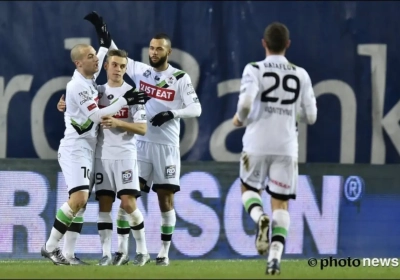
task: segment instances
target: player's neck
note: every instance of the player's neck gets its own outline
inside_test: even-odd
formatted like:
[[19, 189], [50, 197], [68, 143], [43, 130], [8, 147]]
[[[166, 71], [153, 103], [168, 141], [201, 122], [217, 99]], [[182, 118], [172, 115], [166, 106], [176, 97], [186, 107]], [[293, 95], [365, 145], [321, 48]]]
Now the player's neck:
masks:
[[169, 66], [168, 62], [165, 62], [164, 64], [156, 68], [152, 68], [155, 70], [153, 71], [160, 72], [165, 71]]
[[118, 82], [112, 81], [110, 78], [107, 82], [108, 86], [113, 88], [120, 87], [121, 87], [124, 82], [123, 80]]
[[86, 79], [93, 79], [94, 75], [95, 74], [88, 74], [83, 72], [85, 71], [78, 69], [76, 70]]
[[269, 56], [285, 56], [285, 52], [283, 52], [277, 53], [266, 50], [266, 54], [267, 58]]

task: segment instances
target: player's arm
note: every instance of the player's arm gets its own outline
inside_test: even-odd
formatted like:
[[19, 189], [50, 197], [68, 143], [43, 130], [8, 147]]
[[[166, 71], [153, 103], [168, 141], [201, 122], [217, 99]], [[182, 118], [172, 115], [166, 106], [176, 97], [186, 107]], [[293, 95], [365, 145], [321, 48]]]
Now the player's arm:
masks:
[[180, 94], [183, 101], [183, 108], [174, 110], [171, 110], [175, 118], [189, 118], [198, 117], [201, 115], [202, 109], [199, 99], [195, 90], [192, 84], [192, 82], [188, 74], [186, 74], [178, 81], [180, 82], [179, 87]]
[[305, 70], [304, 73], [304, 77], [301, 90], [302, 92], [301, 97], [300, 108], [299, 113], [297, 117], [298, 121], [306, 123], [310, 125], [311, 125], [315, 123], [317, 119], [317, 109], [316, 100], [311, 80], [307, 72]]
[[242, 126], [246, 120], [251, 110], [252, 105], [254, 100], [258, 93], [259, 89], [259, 82], [257, 78], [257, 72], [255, 72], [259, 70], [250, 64], [248, 64], [244, 69], [242, 76], [240, 90], [239, 98], [237, 106], [237, 111], [234, 117], [233, 122], [235, 126]]
[[144, 135], [147, 131], [147, 124], [146, 113], [143, 105], [137, 105], [135, 106], [131, 106], [130, 109], [133, 118], [133, 122], [128, 122], [124, 121], [108, 116], [102, 117], [102, 122], [103, 128], [109, 128], [113, 127], [115, 128], [119, 128], [125, 131], [131, 132], [135, 134]]
[[104, 47], [100, 47], [97, 53], [97, 56], [99, 60], [99, 67], [98, 71], [94, 74], [94, 80], [96, 80], [98, 76], [99, 76], [101, 71], [103, 67], [104, 58], [106, 57], [108, 50], [108, 49]]
[[153, 126], [161, 126], [166, 122], [171, 120], [175, 118], [187, 118], [200, 117], [202, 110], [201, 105], [194, 88], [192, 85], [190, 77], [185, 73], [184, 76], [179, 80], [180, 84], [177, 87], [183, 101], [183, 108], [161, 112], [154, 116], [150, 121]]
[[145, 104], [149, 98], [145, 93], [141, 92], [134, 92], [133, 88], [128, 91], [121, 97], [117, 99], [110, 105], [104, 108], [99, 109], [95, 100], [91, 96], [86, 88], [78, 84], [70, 86], [70, 89], [67, 88], [67, 95], [70, 94], [74, 101], [78, 106], [83, 113], [92, 121], [97, 124], [101, 124], [101, 118], [107, 115], [113, 115], [119, 111], [123, 106], [128, 105]]

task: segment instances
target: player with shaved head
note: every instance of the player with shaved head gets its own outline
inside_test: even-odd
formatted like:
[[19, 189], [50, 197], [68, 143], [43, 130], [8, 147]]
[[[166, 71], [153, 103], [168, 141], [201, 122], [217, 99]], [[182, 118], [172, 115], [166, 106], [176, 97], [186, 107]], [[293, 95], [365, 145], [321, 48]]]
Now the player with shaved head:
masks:
[[[48, 240], [41, 250], [42, 256], [49, 259], [56, 265], [66, 265], [83, 264], [73, 255], [66, 258], [57, 245], [66, 232], [80, 232], [83, 221], [83, 215], [89, 194], [93, 186], [94, 176], [93, 177], [94, 155], [97, 142], [98, 127], [104, 116], [116, 114], [123, 107], [127, 105], [145, 104], [149, 98], [145, 93], [135, 92], [133, 88], [128, 90], [110, 106], [100, 109], [97, 104], [99, 93], [103, 93], [105, 89], [98, 88], [94, 81], [99, 68], [99, 59], [93, 47], [89, 45], [80, 44], [73, 47], [71, 51], [71, 59], [76, 68], [71, 80], [67, 85], [65, 98], [66, 106], [64, 117], [66, 127], [63, 139], [61, 139], [58, 151], [58, 160], [64, 176], [68, 189], [69, 198], [56, 213], [56, 217]], [[100, 49], [104, 56], [107, 51], [106, 45]]]

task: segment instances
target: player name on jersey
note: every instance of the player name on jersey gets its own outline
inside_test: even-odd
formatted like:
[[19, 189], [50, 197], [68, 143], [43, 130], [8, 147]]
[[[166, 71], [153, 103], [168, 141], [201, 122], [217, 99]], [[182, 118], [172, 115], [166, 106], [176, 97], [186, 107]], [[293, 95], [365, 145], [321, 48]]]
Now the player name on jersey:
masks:
[[175, 90], [168, 89], [155, 86], [142, 81], [140, 81], [140, 91], [143, 91], [149, 95], [153, 98], [162, 100], [167, 101], [173, 101], [175, 97]]
[[286, 64], [270, 62], [264, 62], [264, 67], [267, 68], [275, 68], [283, 70], [291, 70], [296, 71], [296, 67], [294, 65], [290, 64]]

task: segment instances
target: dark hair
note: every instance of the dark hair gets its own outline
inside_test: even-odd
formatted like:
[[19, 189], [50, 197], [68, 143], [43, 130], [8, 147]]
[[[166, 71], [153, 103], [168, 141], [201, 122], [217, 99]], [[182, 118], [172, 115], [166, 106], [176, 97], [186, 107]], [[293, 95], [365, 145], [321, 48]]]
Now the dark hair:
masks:
[[125, 50], [119, 49], [112, 49], [114, 50], [109, 50], [107, 53], [107, 60], [109, 57], [116, 56], [128, 59], [128, 54]]
[[171, 47], [172, 47], [171, 40], [167, 34], [163, 33], [157, 33], [154, 37], [153, 35], [153, 39], [165, 39], [169, 45]]
[[279, 53], [285, 50], [288, 42], [289, 40], [289, 31], [287, 27], [283, 24], [278, 22], [275, 22], [267, 26], [264, 32], [264, 39], [269, 50], [275, 53]]

